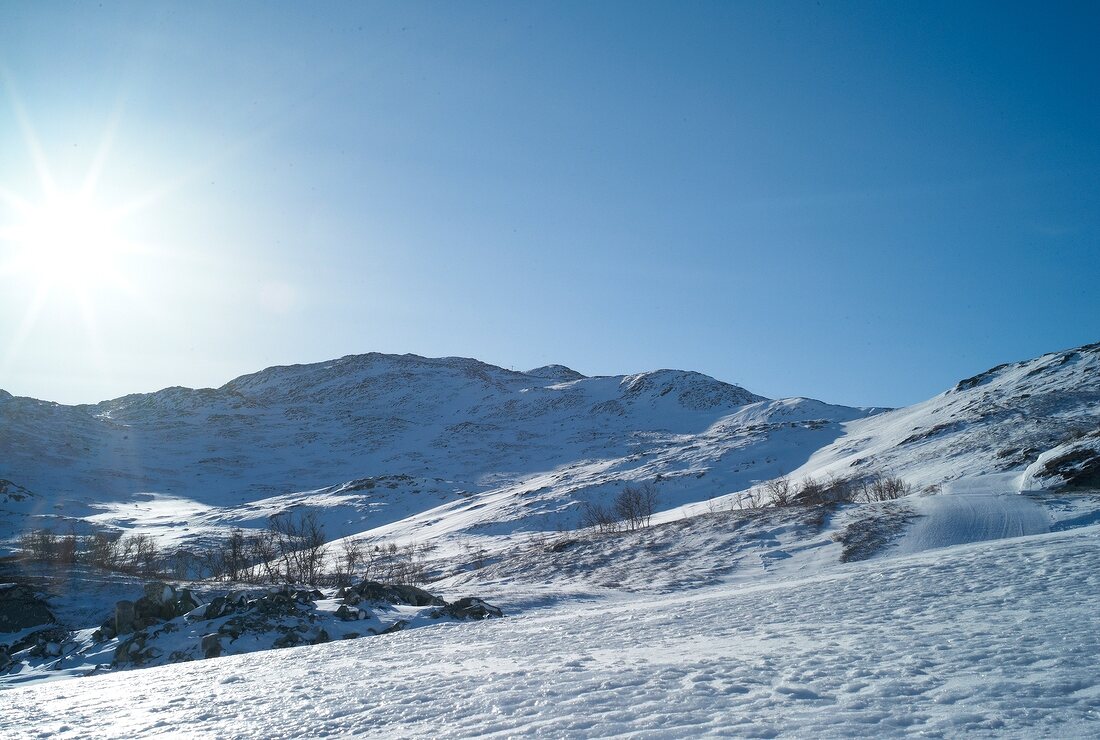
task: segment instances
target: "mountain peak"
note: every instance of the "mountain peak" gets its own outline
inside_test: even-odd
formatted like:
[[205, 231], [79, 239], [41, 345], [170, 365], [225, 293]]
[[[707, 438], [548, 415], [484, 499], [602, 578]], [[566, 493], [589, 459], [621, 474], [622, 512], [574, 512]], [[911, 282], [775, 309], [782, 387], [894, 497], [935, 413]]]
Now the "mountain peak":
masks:
[[564, 382], [575, 380], [585, 379], [587, 376], [561, 364], [549, 364], [526, 371], [525, 375]]

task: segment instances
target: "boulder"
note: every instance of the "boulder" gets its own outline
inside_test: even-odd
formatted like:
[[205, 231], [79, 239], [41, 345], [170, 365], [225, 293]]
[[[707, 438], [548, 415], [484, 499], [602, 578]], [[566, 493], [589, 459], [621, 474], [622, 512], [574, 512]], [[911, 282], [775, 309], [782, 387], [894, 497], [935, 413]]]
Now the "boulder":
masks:
[[40, 625], [53, 623], [55, 619], [49, 610], [46, 602], [27, 586], [20, 584], [0, 584], [0, 633], [12, 633]]
[[345, 604], [338, 607], [334, 615], [343, 621], [355, 621], [365, 619], [370, 615], [365, 610]]
[[423, 589], [411, 585], [393, 584], [384, 584], [373, 581], [365, 581], [342, 590], [344, 603], [352, 606], [364, 601], [378, 603], [399, 604], [415, 606], [444, 606], [447, 602]]
[[502, 610], [476, 597], [466, 597], [447, 605], [440, 609], [435, 610], [430, 614], [434, 619], [445, 616], [460, 620], [465, 620], [469, 619], [480, 620], [488, 618], [498, 618], [504, 616]]
[[134, 631], [136, 614], [134, 602], [127, 600], [123, 600], [116, 603], [114, 626], [114, 631], [116, 635], [126, 634]]
[[205, 658], [211, 658], [219, 657], [222, 653], [222, 648], [220, 640], [221, 635], [213, 633], [202, 636], [200, 643], [200, 650]]
[[407, 620], [399, 620], [379, 633], [377, 634], [389, 634], [404, 630], [409, 624]]

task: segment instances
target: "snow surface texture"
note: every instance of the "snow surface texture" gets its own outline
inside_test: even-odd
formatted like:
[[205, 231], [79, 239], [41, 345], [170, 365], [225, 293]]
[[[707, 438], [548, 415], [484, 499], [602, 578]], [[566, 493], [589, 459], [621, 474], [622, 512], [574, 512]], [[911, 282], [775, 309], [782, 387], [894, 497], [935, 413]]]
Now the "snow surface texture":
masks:
[[231, 657], [6, 690], [0, 703], [0, 734], [6, 737], [131, 737], [177, 733], [200, 738], [276, 738], [362, 735], [372, 737], [638, 736], [836, 737], [861, 736], [1095, 737], [1100, 731], [1100, 682], [1094, 662], [1100, 651], [1100, 623], [1090, 597], [1100, 590], [1100, 526], [963, 546], [834, 566], [807, 578], [781, 578], [738, 588], [722, 585], [666, 596], [605, 598], [596, 605], [576, 602], [483, 623], [432, 627], [362, 640]]

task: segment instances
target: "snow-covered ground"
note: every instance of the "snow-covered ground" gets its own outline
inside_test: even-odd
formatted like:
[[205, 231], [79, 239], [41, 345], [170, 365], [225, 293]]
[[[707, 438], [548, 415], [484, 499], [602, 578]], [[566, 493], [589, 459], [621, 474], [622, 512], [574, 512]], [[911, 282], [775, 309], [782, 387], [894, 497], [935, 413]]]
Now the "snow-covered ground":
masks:
[[940, 495], [910, 497], [908, 503], [919, 517], [897, 545], [895, 551], [903, 554], [960, 544], [1044, 533], [1050, 531], [1052, 520], [1050, 514], [1043, 505], [1027, 496], [1019, 494], [1014, 487], [1017, 476], [992, 475], [969, 479], [962, 479], [947, 485]]
[[7, 690], [0, 702], [0, 734], [9, 737], [127, 737], [171, 734], [192, 737], [504, 737], [517, 735], [679, 737], [714, 735], [748, 737], [928, 736], [1095, 737], [1100, 731], [1100, 680], [1094, 665], [1100, 650], [1100, 526], [962, 545], [766, 578], [755, 585], [725, 583], [662, 595], [604, 595], [593, 601], [567, 600], [490, 622], [432, 627], [361, 640], [223, 658]]
[[369, 354], [309, 365], [270, 368], [212, 389], [171, 388], [85, 406], [64, 406], [0, 393], [0, 555], [20, 531], [33, 527], [86, 531], [90, 526], [153, 535], [169, 548], [224, 535], [232, 526], [261, 527], [268, 516], [299, 505], [317, 509], [329, 536], [434, 544], [453, 552], [472, 546], [500, 552], [514, 548], [516, 536], [574, 529], [585, 502], [606, 503], [628, 483], [657, 482], [663, 522], [728, 504], [761, 482], [786, 474], [794, 480], [886, 474], [900, 476], [918, 488], [939, 486], [962, 477], [1009, 474], [1016, 490], [1088, 483], [1100, 472], [1100, 345], [1090, 345], [988, 370], [918, 405], [890, 411], [844, 407], [804, 398], [770, 400], [698, 373], [674, 370], [589, 378], [556, 365], [520, 373], [468, 359]]
[[[58, 672], [47, 659], [9, 674], [0, 701], [0, 737], [178, 735], [206, 737], [588, 735], [876, 736], [901, 734], [1083, 737], [1100, 735], [1100, 682], [1095, 677], [1100, 547], [1100, 441], [1100, 344], [987, 370], [918, 405], [891, 411], [842, 407], [802, 398], [771, 400], [693, 372], [665, 371], [591, 379], [555, 365], [520, 374], [461, 358], [365, 355], [312, 365], [268, 369], [211, 390], [172, 389], [74, 408], [0, 394], [0, 554], [25, 527], [104, 528], [151, 535], [170, 548], [221, 536], [232, 526], [259, 527], [273, 514], [304, 506], [317, 510], [330, 537], [433, 545], [430, 589], [448, 599], [475, 594], [505, 609], [506, 619], [458, 625], [406, 614], [418, 629], [346, 641], [131, 670], [104, 667], [90, 628], [65, 644], [87, 647]], [[898, 476], [914, 487], [906, 499], [871, 504], [743, 510], [748, 491], [777, 476], [823, 481], [873, 475]], [[606, 503], [629, 483], [655, 483], [660, 504], [650, 529], [609, 535], [575, 531], [584, 502]], [[90, 576], [49, 602], [69, 628], [95, 627], [138, 585], [129, 579]], [[90, 670], [99, 674], [67, 681], [40, 681]]]

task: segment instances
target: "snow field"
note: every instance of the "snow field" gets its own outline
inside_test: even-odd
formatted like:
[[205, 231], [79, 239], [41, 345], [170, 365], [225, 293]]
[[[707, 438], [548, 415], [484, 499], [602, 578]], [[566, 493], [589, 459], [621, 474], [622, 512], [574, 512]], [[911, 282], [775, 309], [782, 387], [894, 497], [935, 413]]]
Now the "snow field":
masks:
[[695, 737], [705, 734], [744, 737], [928, 736], [1087, 737], [1100, 733], [1099, 619], [1095, 601], [1100, 585], [1100, 526], [959, 546], [904, 557], [880, 558], [830, 569], [809, 577], [743, 587], [720, 585], [681, 595], [606, 598], [591, 604], [565, 603], [489, 622], [425, 628], [376, 638], [225, 658], [7, 690], [0, 705], [0, 735], [7, 737], [110, 737], [176, 734], [190, 737], [253, 738], [365, 736], [376, 737], [571, 736]]

